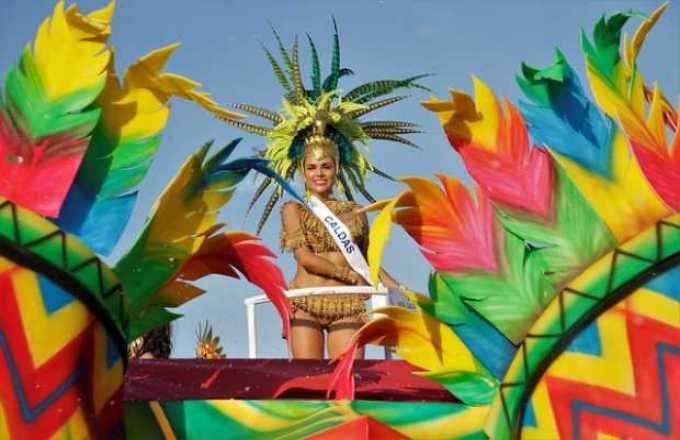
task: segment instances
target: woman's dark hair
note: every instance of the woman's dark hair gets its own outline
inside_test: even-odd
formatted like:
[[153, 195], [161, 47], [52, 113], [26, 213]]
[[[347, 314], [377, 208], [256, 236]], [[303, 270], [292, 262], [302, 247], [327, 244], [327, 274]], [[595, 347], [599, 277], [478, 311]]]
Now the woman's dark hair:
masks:
[[151, 331], [143, 336], [143, 342], [138, 352], [140, 356], [145, 353], [151, 353], [155, 359], [165, 359], [169, 358], [172, 349], [171, 332], [170, 324], [166, 324]]

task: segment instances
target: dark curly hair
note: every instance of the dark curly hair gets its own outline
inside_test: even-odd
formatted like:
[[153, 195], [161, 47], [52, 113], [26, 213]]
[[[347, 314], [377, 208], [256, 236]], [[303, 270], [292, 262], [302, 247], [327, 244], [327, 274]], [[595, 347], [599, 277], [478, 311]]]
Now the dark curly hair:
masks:
[[137, 349], [131, 351], [131, 357], [141, 357], [144, 353], [150, 353], [155, 359], [165, 359], [169, 358], [172, 349], [171, 332], [170, 324], [166, 324], [166, 325], [156, 328], [143, 336], [141, 346]]

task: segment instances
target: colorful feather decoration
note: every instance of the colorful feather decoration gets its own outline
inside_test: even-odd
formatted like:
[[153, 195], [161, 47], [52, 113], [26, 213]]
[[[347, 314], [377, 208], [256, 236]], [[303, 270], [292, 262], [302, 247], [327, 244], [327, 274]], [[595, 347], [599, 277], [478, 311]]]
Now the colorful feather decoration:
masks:
[[22, 53], [20, 64], [9, 69], [0, 101], [0, 194], [25, 207], [46, 216], [57, 217], [86, 151], [91, 134], [98, 122], [101, 111], [96, 101], [106, 84], [106, 69], [112, 54], [106, 43], [110, 32], [109, 23], [113, 10], [113, 2], [105, 8], [83, 16], [74, 5], [65, 10], [63, 1], [58, 1], [52, 16], [44, 21], [37, 32], [33, 47], [27, 46]]
[[[113, 268], [124, 286], [132, 315], [130, 334], [131, 339], [177, 316], [169, 312], [162, 306], [154, 303], [155, 294], [168, 283], [173, 281], [182, 267], [201, 251], [203, 244], [219, 230], [221, 225], [216, 224], [217, 211], [231, 199], [238, 183], [253, 169], [275, 178], [295, 197], [299, 197], [284, 181], [270, 170], [266, 160], [257, 158], [235, 160], [231, 162], [226, 161], [241, 140], [236, 139], [209, 158], [207, 156], [211, 143], [206, 144], [188, 159], [158, 199], [142, 232], [132, 247]], [[243, 275], [254, 277], [242, 263], [239, 267], [244, 267]], [[198, 293], [195, 289], [190, 295]], [[186, 284], [180, 284], [186, 290]]]
[[168, 101], [173, 96], [193, 101], [211, 113], [236, 119], [242, 116], [220, 107], [204, 93], [195, 90], [201, 85], [183, 76], [162, 72], [169, 58], [179, 45], [173, 44], [149, 53], [130, 66], [121, 85], [111, 61], [109, 67], [106, 88], [97, 100], [102, 109], [101, 119], [95, 130], [82, 166], [70, 191], [57, 223], [66, 230], [77, 235], [95, 251], [104, 255], [109, 254], [121, 235], [129, 219], [137, 197], [136, 186], [142, 181], [151, 165], [160, 142], [160, 134], [167, 122], [170, 112]]
[[191, 283], [208, 275], [215, 274], [238, 278], [240, 273], [250, 282], [265, 292], [281, 317], [284, 324], [284, 334], [288, 336], [290, 324], [288, 305], [284, 291], [286, 284], [282, 270], [271, 261], [276, 257], [274, 253], [261, 243], [257, 236], [238, 231], [234, 232], [218, 232], [205, 238], [199, 249], [184, 262], [171, 280], [161, 287], [151, 299], [151, 304], [166, 307], [177, 307], [205, 292]]
[[[518, 82], [528, 101], [520, 104], [521, 112], [508, 102], [500, 106], [489, 86], [473, 77], [474, 99], [463, 92], [452, 90], [450, 102], [433, 98], [422, 104], [437, 114], [449, 141], [480, 188], [476, 198], [452, 177], [438, 176], [442, 186], [415, 176], [401, 180], [410, 188], [392, 199], [377, 202], [365, 210], [381, 210], [371, 229], [368, 257], [375, 283], [391, 222], [400, 224], [417, 243], [435, 270], [429, 281], [430, 297], [411, 296], [417, 308], [451, 329], [466, 346], [476, 367], [426, 373], [468, 404], [485, 404], [494, 392], [494, 378], [502, 378], [518, 343], [523, 341], [528, 329], [560, 290], [593, 262], [680, 207], [677, 193], [680, 138], [677, 114], [657, 86], [647, 88], [635, 63], [643, 40], [666, 7], [665, 3], [641, 24], [632, 39], [624, 38], [624, 56], [619, 53], [622, 28], [631, 15], [627, 13], [602, 18], [595, 26], [592, 43], [584, 34], [582, 38], [588, 77], [595, 101], [590, 101], [564, 55], [558, 49], [554, 64], [541, 70], [524, 64]], [[406, 326], [412, 319], [404, 309], [394, 323], [377, 320], [374, 327], [366, 326], [340, 361], [333, 386], [342, 394], [351, 391], [348, 375], [352, 364], [346, 360], [364, 342], [388, 343], [399, 326]], [[399, 341], [404, 347], [407, 357], [409, 344]], [[423, 358], [406, 359], [416, 364]]]
[[454, 378], [461, 374], [479, 376], [480, 383], [490, 385], [491, 390], [495, 390], [496, 383], [477, 363], [465, 345], [446, 325], [429, 315], [426, 311], [419, 309], [413, 312], [397, 307], [386, 307], [373, 310], [380, 316], [370, 321], [354, 334], [343, 354], [339, 364], [330, 380], [329, 395], [333, 394], [335, 399], [353, 399], [354, 383], [351, 373], [351, 364], [358, 349], [370, 343], [396, 347], [398, 355], [412, 364], [424, 370], [421, 374], [461, 392], [459, 396], [454, 390], [455, 395], [470, 404], [488, 404], [493, 393], [486, 390], [482, 392], [483, 385], [479, 386], [474, 393], [457, 386], [461, 382]]
[[[671, 212], [646, 180], [639, 165], [630, 154], [625, 137], [610, 117], [602, 115], [587, 98], [567, 61], [558, 50], [554, 64], [544, 69], [523, 66], [523, 76], [518, 79], [520, 86], [531, 103], [521, 105], [533, 136], [546, 145], [555, 160], [555, 167], [564, 172], [574, 183], [617, 240], [622, 242]], [[589, 75], [596, 96], [594, 84], [604, 84], [599, 75]], [[601, 27], [606, 21], [601, 20], [595, 28]], [[601, 101], [597, 100], [598, 105], [606, 110]], [[602, 37], [601, 44], [611, 39]], [[604, 66], [607, 56], [599, 62]], [[595, 31], [600, 36], [604, 30]]]
[[[587, 49], [588, 72], [594, 94], [605, 111], [618, 121], [621, 127], [625, 132], [636, 158], [646, 178], [656, 192], [668, 206], [675, 210], [680, 209], [680, 197], [675, 190], [679, 182], [677, 146], [680, 142], [678, 132], [677, 113], [663, 96], [659, 87], [655, 84], [649, 94], [636, 64], [637, 57], [645, 37], [670, 3], [664, 3], [651, 14], [638, 28], [632, 40], [625, 38], [623, 58], [618, 53], [619, 40], [612, 41], [613, 50], [616, 49], [615, 70], [619, 74], [612, 80], [604, 75], [597, 62], [607, 47], [596, 51], [587, 39], [582, 42]], [[670, 143], [667, 139], [666, 125], [672, 131]], [[649, 97], [650, 105], [646, 112], [645, 96]]]

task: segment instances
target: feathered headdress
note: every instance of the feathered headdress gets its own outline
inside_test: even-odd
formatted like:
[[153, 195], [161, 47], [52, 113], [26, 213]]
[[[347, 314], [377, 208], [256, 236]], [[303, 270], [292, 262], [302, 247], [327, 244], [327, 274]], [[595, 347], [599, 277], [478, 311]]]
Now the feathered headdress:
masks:
[[[277, 32], [273, 29], [283, 63], [283, 68], [268, 48], [264, 50], [279, 83], [284, 89], [281, 112], [276, 112], [248, 104], [236, 104], [235, 108], [270, 121], [272, 126], [256, 125], [223, 115], [217, 116], [235, 127], [267, 138], [267, 147], [263, 154], [270, 160], [272, 169], [287, 179], [292, 179], [305, 152], [305, 143], [313, 134], [315, 122], [322, 118], [327, 122], [321, 134], [337, 146], [339, 159], [338, 186], [349, 200], [353, 200], [353, 189], [357, 190], [370, 201], [375, 201], [365, 187], [365, 177], [368, 171], [389, 178], [389, 176], [371, 164], [357, 146], [358, 143], [366, 143], [371, 139], [387, 140], [415, 147], [413, 143], [402, 136], [420, 132], [412, 122], [380, 120], [364, 121], [362, 117], [376, 110], [403, 100], [408, 96], [387, 96], [400, 89], [410, 88], [429, 89], [415, 82], [429, 75], [419, 75], [400, 80], [382, 80], [365, 83], [343, 94], [338, 87], [339, 80], [345, 76], [353, 74], [352, 70], [340, 67], [340, 51], [337, 27], [333, 19], [334, 28], [333, 49], [330, 74], [322, 81], [319, 57], [316, 47], [311, 37], [307, 35], [312, 59], [311, 88], [307, 88], [303, 83], [299, 60], [299, 45], [296, 37], [291, 52], [287, 50]], [[258, 232], [262, 227], [282, 194], [282, 189], [278, 187], [273, 189], [258, 225]], [[258, 188], [250, 204], [249, 210], [273, 182], [271, 178], [265, 178]]]

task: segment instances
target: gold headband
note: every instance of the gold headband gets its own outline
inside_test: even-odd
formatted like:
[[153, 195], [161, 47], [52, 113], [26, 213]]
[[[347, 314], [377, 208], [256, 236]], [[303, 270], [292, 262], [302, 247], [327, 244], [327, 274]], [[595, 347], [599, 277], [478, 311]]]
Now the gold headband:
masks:
[[326, 128], [328, 121], [328, 114], [325, 110], [320, 110], [316, 113], [313, 125], [312, 134], [305, 139], [305, 152], [304, 157], [310, 157], [316, 160], [320, 160], [326, 158], [332, 158], [335, 162], [336, 166], [339, 166], [340, 160], [339, 150], [337, 144], [333, 140], [326, 136]]
[[312, 135], [305, 142], [305, 152], [303, 160], [309, 157], [315, 160], [321, 160], [327, 158], [334, 160], [335, 164], [339, 166], [339, 152], [337, 144], [330, 139], [324, 136], [320, 136]]

